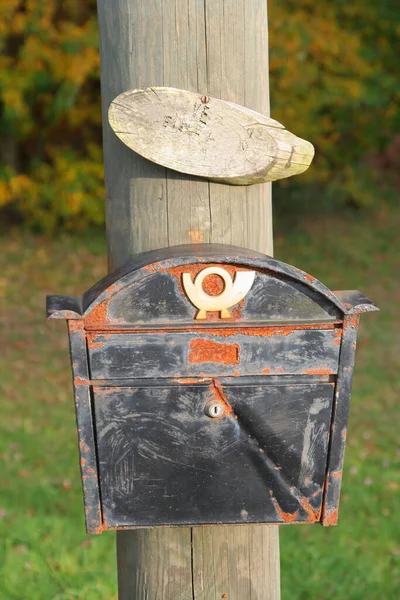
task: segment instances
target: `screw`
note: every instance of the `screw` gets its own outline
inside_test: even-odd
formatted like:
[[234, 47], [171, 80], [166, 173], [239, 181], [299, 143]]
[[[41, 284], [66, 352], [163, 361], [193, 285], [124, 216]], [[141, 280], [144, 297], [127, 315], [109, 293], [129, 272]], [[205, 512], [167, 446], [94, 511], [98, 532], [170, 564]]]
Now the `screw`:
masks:
[[209, 417], [214, 418], [219, 418], [223, 416], [224, 414], [224, 407], [221, 403], [217, 402], [211, 402], [206, 405], [205, 410], [206, 413]]
[[210, 100], [211, 99], [207, 96], [205, 95], [201, 97], [201, 101], [203, 104], [207, 104]]

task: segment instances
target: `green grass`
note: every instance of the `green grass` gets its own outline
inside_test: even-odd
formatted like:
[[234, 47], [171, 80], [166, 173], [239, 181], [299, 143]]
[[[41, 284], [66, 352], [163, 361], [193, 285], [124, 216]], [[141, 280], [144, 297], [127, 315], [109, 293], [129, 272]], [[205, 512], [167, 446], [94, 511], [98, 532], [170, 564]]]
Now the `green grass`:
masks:
[[[1, 396], [0, 455], [2, 462], [0, 509], [0, 600], [70, 600], [110, 600], [116, 598], [116, 567], [113, 532], [93, 537], [85, 536], [66, 329], [60, 322], [45, 322], [45, 293], [80, 294], [106, 272], [104, 240], [97, 235], [84, 238], [64, 237], [54, 241], [11, 233], [0, 241], [0, 324], [2, 353], [0, 383]], [[398, 398], [400, 389], [399, 370], [400, 341], [399, 326], [400, 288], [400, 212], [365, 216], [353, 214], [302, 221], [293, 219], [280, 220], [275, 227], [275, 253], [277, 257], [305, 269], [333, 289], [358, 288], [378, 304], [383, 312], [362, 317], [347, 450], [339, 527], [326, 529], [316, 526], [290, 526], [281, 528], [282, 600], [397, 600], [400, 596], [400, 576], [399, 469], [400, 455]]]

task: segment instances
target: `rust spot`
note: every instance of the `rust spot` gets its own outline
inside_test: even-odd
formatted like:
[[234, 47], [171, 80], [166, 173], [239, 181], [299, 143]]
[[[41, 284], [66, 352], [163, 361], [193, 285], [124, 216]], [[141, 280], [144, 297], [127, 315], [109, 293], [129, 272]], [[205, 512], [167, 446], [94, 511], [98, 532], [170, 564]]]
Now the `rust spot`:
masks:
[[[111, 298], [115, 293], [123, 287], [122, 284], [113, 284], [109, 286], [105, 292], [106, 296], [105, 300], [100, 304], [94, 308], [92, 312], [86, 317], [85, 321], [85, 325], [87, 328], [98, 329], [102, 326], [107, 325], [111, 322], [108, 316], [108, 305]], [[113, 323], [119, 323], [119, 320], [114, 320]]]
[[101, 523], [98, 528], [95, 532], [96, 535], [100, 535], [101, 534], [108, 529], [105, 523]]
[[276, 369], [275, 372], [277, 374], [282, 374], [284, 373], [284, 369], [281, 367], [280, 367]]
[[314, 280], [316, 279], [312, 276], [306, 273], [305, 275], [305, 279], [310, 282], [316, 281]]
[[221, 383], [217, 380], [213, 380], [209, 387], [210, 391], [212, 392], [214, 397], [216, 401], [224, 403], [224, 408], [225, 416], [230, 417], [234, 417], [233, 409], [232, 407], [226, 398]]
[[80, 320], [80, 318], [74, 311], [70, 311], [66, 310], [67, 311], [58, 311], [54, 314], [61, 315], [62, 315], [64, 319], [71, 320]]
[[334, 344], [339, 345], [341, 344], [342, 334], [342, 329], [340, 328], [336, 328], [335, 331], [335, 338], [333, 342]]
[[199, 230], [191, 230], [193, 231], [189, 231], [189, 236], [192, 244], [193, 243], [202, 243], [204, 238], [203, 237], [203, 232]]
[[342, 438], [343, 442], [346, 442], [347, 436], [347, 428], [344, 428], [342, 432]]
[[269, 368], [265, 368], [262, 372], [263, 375], [269, 375], [271, 373], [271, 369]]
[[334, 509], [330, 510], [326, 515], [324, 515], [323, 521], [323, 525], [326, 526], [333, 526], [337, 525], [338, 521], [338, 509]]
[[351, 327], [358, 328], [360, 316], [357, 314], [355, 315], [351, 315], [345, 318], [344, 323], [344, 329], [346, 329], [349, 327]]
[[321, 368], [317, 369], [306, 369], [306, 373], [309, 375], [329, 375], [333, 374], [331, 369], [324, 368]]
[[307, 499], [308, 498], [302, 497], [299, 501], [301, 505], [306, 512], [308, 516], [306, 520], [308, 522], [314, 522], [317, 520], [319, 520], [320, 516], [321, 509], [319, 507], [317, 510], [313, 509], [313, 508]]
[[190, 363], [202, 363], [206, 362], [217, 363], [228, 365], [236, 364], [240, 363], [240, 350], [238, 344], [229, 344], [219, 343], [212, 340], [202, 339], [192, 339], [190, 343], [189, 360]]
[[86, 462], [87, 461], [83, 458], [82, 457], [80, 463], [82, 468], [85, 466]]
[[107, 312], [109, 300], [108, 298], [99, 305], [86, 317], [85, 321], [85, 325], [94, 329], [97, 329], [104, 325], [108, 324], [110, 321]]
[[332, 477], [340, 479], [342, 478], [342, 471], [334, 471], [336, 472], [332, 472]]
[[270, 492], [271, 494], [271, 498], [274, 505], [276, 511], [282, 521], [286, 523], [290, 523], [295, 522], [298, 516], [298, 511], [292, 514], [293, 513], [288, 513], [283, 511], [280, 506], [278, 502], [274, 496], [272, 496], [272, 492]]
[[225, 285], [224, 281], [220, 275], [216, 274], [210, 274], [204, 279], [203, 284], [203, 288], [206, 293], [211, 296], [217, 296], [221, 294], [225, 289]]
[[93, 474], [95, 473], [94, 469], [90, 467], [90, 468], [87, 469], [87, 473], [89, 474]]
[[173, 380], [177, 383], [185, 385], [196, 384], [197, 384], [202, 381], [198, 379], [200, 378], [187, 378], [177, 377]]
[[79, 445], [81, 452], [89, 453], [89, 449], [87, 445], [82, 441], [81, 442], [80, 440]]
[[69, 329], [71, 333], [77, 331], [83, 330], [84, 328], [84, 321], [82, 320], [69, 320], [68, 323]]
[[99, 342], [94, 341], [98, 338], [98, 334], [88, 333], [87, 336], [87, 343], [89, 348], [91, 349], [104, 347], [104, 342], [108, 339], [110, 334], [103, 334], [104, 338], [104, 341]]
[[149, 272], [149, 273], [153, 274], [159, 271], [161, 272], [166, 269], [162, 269], [160, 268], [158, 263], [154, 263], [156, 264], [146, 265], [142, 267], [143, 271]]
[[82, 377], [77, 376], [74, 380], [74, 385], [77, 386], [87, 386], [89, 385], [89, 381], [81, 378]]
[[89, 475], [82, 475], [82, 480], [85, 481], [88, 479], [94, 480], [92, 479], [97, 479], [97, 475], [95, 474], [91, 474]]

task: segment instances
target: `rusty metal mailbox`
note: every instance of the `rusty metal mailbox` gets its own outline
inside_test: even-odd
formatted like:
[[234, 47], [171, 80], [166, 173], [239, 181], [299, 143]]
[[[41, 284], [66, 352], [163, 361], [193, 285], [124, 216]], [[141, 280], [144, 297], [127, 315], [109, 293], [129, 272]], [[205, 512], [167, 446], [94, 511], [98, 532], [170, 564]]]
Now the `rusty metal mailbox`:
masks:
[[190, 245], [144, 253], [102, 280], [80, 298], [48, 296], [48, 317], [68, 319], [87, 530], [94, 534], [109, 529], [188, 524], [320, 522], [324, 525], [335, 525], [337, 517], [359, 314], [378, 308], [356, 291], [332, 292], [314, 278], [298, 269], [253, 251], [222, 245]]

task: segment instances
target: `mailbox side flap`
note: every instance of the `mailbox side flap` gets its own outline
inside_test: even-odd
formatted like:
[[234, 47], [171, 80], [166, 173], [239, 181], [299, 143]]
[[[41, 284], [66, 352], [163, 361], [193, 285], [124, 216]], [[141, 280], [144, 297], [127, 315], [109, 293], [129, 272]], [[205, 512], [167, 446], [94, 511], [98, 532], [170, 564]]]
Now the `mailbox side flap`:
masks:
[[82, 319], [82, 299], [79, 297], [52, 295], [47, 295], [46, 300], [47, 318], [70, 319]]
[[342, 291], [337, 291], [333, 292], [342, 304], [347, 314], [358, 314], [368, 312], [375, 312], [380, 310], [374, 303], [358, 290], [344, 290]]

